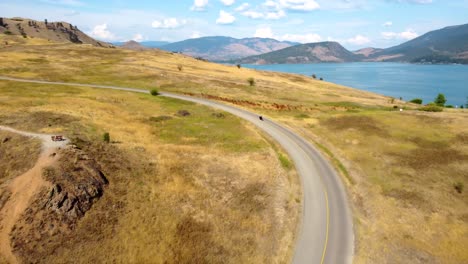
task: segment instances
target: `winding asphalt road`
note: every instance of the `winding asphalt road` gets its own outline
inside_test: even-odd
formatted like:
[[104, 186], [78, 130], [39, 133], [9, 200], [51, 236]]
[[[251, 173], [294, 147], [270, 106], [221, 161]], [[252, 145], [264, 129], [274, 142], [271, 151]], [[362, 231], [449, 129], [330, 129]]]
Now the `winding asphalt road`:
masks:
[[[327, 160], [314, 147], [301, 137], [285, 127], [268, 119], [260, 121], [257, 114], [238, 108], [213, 101], [164, 92], [162, 96], [193, 102], [222, 110], [240, 117], [254, 124], [268, 134], [284, 148], [294, 162], [302, 183], [303, 191], [303, 217], [297, 240], [293, 263], [298, 264], [309, 264], [324, 263], [331, 264], [352, 263], [354, 248], [354, 238], [352, 216], [347, 199], [346, 192], [339, 176]], [[109, 89], [149, 94], [148, 90], [100, 85], [69, 83], [19, 79], [0, 76], [0, 80], [14, 81], [45, 84], [76, 86]]]

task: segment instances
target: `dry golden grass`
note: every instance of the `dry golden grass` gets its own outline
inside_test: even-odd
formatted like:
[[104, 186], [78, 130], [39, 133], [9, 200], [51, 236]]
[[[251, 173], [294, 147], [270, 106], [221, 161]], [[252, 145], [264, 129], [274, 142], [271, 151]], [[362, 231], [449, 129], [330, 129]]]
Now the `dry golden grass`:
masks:
[[[41, 146], [41, 141], [0, 130], [0, 188], [8, 181], [24, 173], [28, 170], [32, 168], [39, 155]], [[0, 192], [0, 197], [2, 196]]]
[[[267, 138], [263, 138], [252, 126], [229, 114], [224, 114], [224, 118], [220, 118], [213, 109], [171, 99], [125, 92], [0, 81], [0, 123], [16, 128], [47, 133], [62, 133], [97, 158], [110, 182], [103, 196], [72, 232], [49, 237], [47, 241], [37, 242], [43, 254], [34, 260], [43, 263], [52, 263], [73, 261], [79, 263], [99, 262], [168, 263], [286, 263], [291, 259], [296, 227], [300, 209], [300, 187], [294, 171], [283, 169], [277, 153], [272, 147]], [[114, 143], [107, 147], [99, 147], [104, 132], [109, 132]], [[150, 118], [169, 115], [172, 119], [156, 122]], [[181, 109], [189, 111], [192, 115], [184, 117], [175, 115]]]
[[[396, 263], [400, 262], [423, 263], [467, 263], [468, 259], [466, 248], [468, 235], [468, 222], [467, 189], [460, 193], [453, 186], [459, 184], [468, 185], [468, 144], [467, 140], [468, 122], [468, 111], [447, 109], [442, 113], [425, 113], [414, 111], [415, 105], [386, 97], [296, 75], [258, 71], [198, 61], [181, 55], [155, 51], [138, 52], [123, 50], [107, 50], [82, 46], [62, 45], [38, 45], [30, 46], [26, 45], [4, 48], [0, 53], [1, 68], [0, 74], [18, 77], [118, 85], [185, 93], [221, 101], [250, 109], [282, 122], [314, 142], [328, 155], [343, 174], [353, 206], [357, 235], [355, 259], [357, 263]], [[175, 224], [170, 227], [183, 230], [194, 230], [193, 238], [212, 228], [195, 221], [193, 229]], [[204, 144], [185, 136], [182, 140], [189, 145], [193, 143]], [[247, 84], [247, 78], [254, 78], [256, 84], [253, 88]], [[395, 105], [404, 108], [404, 112], [391, 111]], [[176, 253], [182, 257], [188, 254], [184, 251]], [[183, 65], [183, 70], [179, 71], [176, 65]], [[169, 247], [163, 252], [172, 252]], [[184, 182], [179, 180], [177, 187]]]

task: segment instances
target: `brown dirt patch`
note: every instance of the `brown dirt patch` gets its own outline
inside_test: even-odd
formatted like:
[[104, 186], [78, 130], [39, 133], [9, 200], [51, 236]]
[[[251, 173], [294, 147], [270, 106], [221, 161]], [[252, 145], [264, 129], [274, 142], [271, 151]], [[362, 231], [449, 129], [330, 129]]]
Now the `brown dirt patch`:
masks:
[[324, 125], [334, 130], [338, 130], [355, 129], [362, 132], [373, 135], [384, 136], [388, 135], [387, 131], [380, 126], [379, 122], [370, 117], [366, 116], [338, 116], [340, 117], [335, 117], [327, 119], [321, 122]]
[[171, 263], [224, 263], [227, 252], [222, 245], [215, 244], [212, 239], [213, 226], [209, 223], [196, 220], [190, 216], [186, 216], [177, 224], [175, 236], [175, 240], [172, 246], [173, 248], [174, 258], [168, 262]]
[[457, 162], [462, 162], [468, 160], [468, 155], [465, 154], [453, 148], [418, 148], [405, 153], [394, 153], [393, 155], [398, 157], [399, 162], [416, 170], [430, 169], [439, 168], [442, 166]]

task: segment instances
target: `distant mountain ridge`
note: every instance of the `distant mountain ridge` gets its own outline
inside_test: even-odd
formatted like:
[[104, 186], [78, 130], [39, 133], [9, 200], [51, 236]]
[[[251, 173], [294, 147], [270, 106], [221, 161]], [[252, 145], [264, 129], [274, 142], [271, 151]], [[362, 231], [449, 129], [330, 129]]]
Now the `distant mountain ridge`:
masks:
[[132, 41], [122, 42], [112, 42], [113, 45], [118, 46], [123, 46], [128, 43], [133, 41], [144, 47], [149, 48], [158, 48], [165, 45], [170, 44], [170, 42], [164, 41], [143, 41], [139, 42], [131, 40]]
[[78, 29], [77, 26], [64, 22], [56, 22], [38, 21], [30, 19], [18, 18], [6, 18], [0, 17], [0, 34], [22, 35], [24, 37], [32, 37], [51, 40], [55, 42], [64, 42], [80, 44], [90, 44], [94, 46], [107, 47], [113, 47], [113, 45], [108, 43], [96, 40], [92, 38]]
[[392, 62], [429, 63], [457, 63], [468, 64], [468, 24], [453, 26], [429, 32], [419, 37], [399, 45], [385, 49], [370, 48], [366, 48], [353, 52], [349, 51], [336, 42], [325, 42], [302, 44], [271, 52], [254, 56], [249, 56], [241, 59], [230, 61], [235, 63], [258, 64], [284, 64], [332, 62], [381, 62], [379, 61]]
[[250, 38], [238, 39], [230, 37], [218, 36], [214, 36], [212, 37], [206, 37], [191, 39], [173, 43], [159, 47], [161, 49], [173, 52], [180, 52], [193, 57], [199, 57], [213, 61], [223, 61], [241, 58], [248, 56], [256, 55], [281, 49], [295, 45], [298, 43], [279, 41], [274, 39], [264, 38]]
[[368, 61], [387, 61], [402, 62], [425, 63], [468, 63], [468, 24], [447, 27], [437, 30], [431, 31], [419, 37], [399, 45], [376, 52], [369, 56]]
[[235, 61], [239, 63], [250, 64], [302, 64], [324, 62], [350, 62], [359, 60], [362, 57], [349, 51], [336, 42], [326, 42], [312, 43], [298, 45], [260, 55], [248, 57]]

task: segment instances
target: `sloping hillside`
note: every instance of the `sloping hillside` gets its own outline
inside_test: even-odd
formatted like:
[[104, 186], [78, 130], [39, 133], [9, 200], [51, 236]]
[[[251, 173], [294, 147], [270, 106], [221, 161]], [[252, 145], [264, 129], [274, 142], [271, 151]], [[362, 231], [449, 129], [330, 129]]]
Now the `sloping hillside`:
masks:
[[90, 44], [94, 46], [105, 47], [112, 47], [112, 45], [104, 42], [98, 41], [90, 37], [78, 29], [77, 26], [64, 22], [47, 22], [47, 20], [42, 22], [29, 19], [17, 18], [0, 18], [0, 33], [8, 35], [21, 35], [25, 38], [30, 37], [44, 39], [55, 42], [61, 42], [81, 44]]
[[202, 57], [202, 58], [214, 61], [222, 61], [236, 59], [249, 56], [261, 54], [289, 47], [297, 43], [285, 42], [281, 42], [273, 39], [259, 38], [253, 38], [237, 39], [229, 37], [215, 36], [217, 37], [205, 37], [194, 39], [190, 39], [162, 46], [160, 48], [164, 50], [175, 52], [180, 52], [193, 57]]
[[441, 63], [450, 63], [454, 62], [459, 63], [468, 63], [468, 24], [463, 24], [465, 25], [453, 26], [429, 32], [417, 38], [399, 45], [375, 53], [370, 56], [370, 61], [386, 61], [409, 62], [422, 63], [426, 62]]
[[247, 57], [239, 60], [240, 63], [255, 64], [293, 64], [306, 63], [329, 62], [347, 62], [359, 60], [361, 56], [354, 54], [346, 49], [336, 42], [322, 42], [318, 43], [312, 43], [294, 46], [280, 50], [256, 56]]

